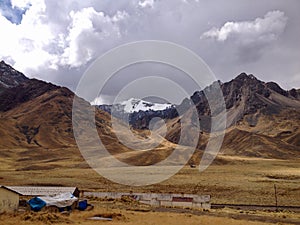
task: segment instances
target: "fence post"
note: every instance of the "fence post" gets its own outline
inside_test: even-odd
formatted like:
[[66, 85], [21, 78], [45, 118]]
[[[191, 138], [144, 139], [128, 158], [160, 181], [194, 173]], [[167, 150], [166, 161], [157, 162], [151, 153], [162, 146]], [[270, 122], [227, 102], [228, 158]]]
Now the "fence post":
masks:
[[276, 207], [276, 211], [278, 211], [278, 202], [277, 193], [277, 189], [276, 184], [274, 184], [274, 188], [275, 200]]

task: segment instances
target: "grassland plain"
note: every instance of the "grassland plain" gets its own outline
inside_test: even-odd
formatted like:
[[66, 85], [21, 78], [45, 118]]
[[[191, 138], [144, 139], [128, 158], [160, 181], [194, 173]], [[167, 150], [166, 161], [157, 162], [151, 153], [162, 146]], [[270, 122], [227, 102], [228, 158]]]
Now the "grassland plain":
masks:
[[[4, 214], [0, 215], [0, 224], [9, 224], [13, 225], [18, 224], [23, 225], [32, 224], [36, 225], [45, 224], [57, 224], [61, 225], [72, 224], [82, 224], [86, 225], [99, 224], [103, 224], [107, 223], [115, 225], [122, 224], [126, 225], [137, 224], [145, 225], [158, 224], [174, 225], [181, 224], [212, 224], [237, 225], [248, 224], [253, 225], [282, 224], [297, 224], [300, 219], [300, 214], [286, 211], [284, 212], [253, 211], [227, 209], [229, 208], [214, 210], [196, 210], [173, 208], [153, 208], [150, 206], [140, 204], [132, 199], [112, 200], [102, 200], [95, 198], [88, 200], [95, 206], [94, 210], [85, 212], [75, 211], [69, 214], [53, 213], [44, 210], [38, 213], [28, 212], [12, 214]], [[89, 219], [93, 217], [111, 218], [111, 221], [94, 221]]]
[[[160, 183], [143, 187], [134, 187], [117, 184], [112, 182], [101, 176], [88, 166], [79, 154], [77, 149], [65, 148], [67, 149], [44, 150], [43, 157], [40, 157], [40, 149], [22, 149], [2, 151], [2, 155], [0, 159], [0, 181], [2, 185], [49, 185], [76, 186], [83, 190], [94, 191], [118, 191], [180, 193], [207, 194], [211, 195], [212, 203], [223, 204], [246, 204], [275, 205], [274, 190], [274, 184], [276, 184], [278, 193], [278, 204], [284, 206], [300, 206], [300, 159], [291, 160], [267, 159], [245, 157], [223, 156], [219, 156], [211, 166], [205, 171], [201, 173], [195, 168], [191, 168], [187, 165], [182, 169], [173, 177]], [[168, 168], [156, 168], [159, 170]]]

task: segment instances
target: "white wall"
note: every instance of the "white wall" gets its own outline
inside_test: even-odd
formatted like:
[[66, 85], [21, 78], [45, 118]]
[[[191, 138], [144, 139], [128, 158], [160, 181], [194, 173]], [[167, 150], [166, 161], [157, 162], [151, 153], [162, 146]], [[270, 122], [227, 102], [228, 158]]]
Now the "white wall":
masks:
[[0, 187], [0, 213], [7, 212], [13, 212], [17, 210], [19, 205], [19, 195], [16, 193], [8, 190], [2, 187]]
[[[210, 209], [211, 207], [210, 200], [210, 196], [208, 195], [203, 195], [181, 194], [167, 194], [145, 193], [124, 193], [104, 192], [84, 192], [84, 196], [104, 198], [120, 199], [123, 196], [129, 196], [144, 204], [148, 204], [149, 205], [159, 207], [157, 206], [174, 207], [180, 207], [197, 208]], [[175, 202], [173, 198], [177, 198]], [[189, 199], [191, 199], [191, 201], [185, 201]], [[182, 198], [182, 201], [179, 200]]]

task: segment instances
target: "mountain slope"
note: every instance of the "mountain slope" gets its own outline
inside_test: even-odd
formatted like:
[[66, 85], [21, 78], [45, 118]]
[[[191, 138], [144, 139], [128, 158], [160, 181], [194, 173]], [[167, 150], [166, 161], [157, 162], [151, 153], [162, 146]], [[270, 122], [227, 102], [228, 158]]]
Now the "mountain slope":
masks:
[[[148, 131], [132, 131], [138, 140], [136, 143], [132, 142], [136, 149], [142, 149], [143, 145], [156, 146], [154, 153], [147, 149], [139, 152], [126, 146], [119, 141], [111, 124], [111, 118], [109, 114], [99, 109], [95, 108], [83, 99], [78, 98], [69, 89], [34, 79], [27, 78], [19, 84], [10, 87], [6, 86], [0, 94], [0, 154], [6, 156], [9, 149], [13, 149], [17, 155], [20, 149], [26, 149], [37, 150], [40, 154], [39, 158], [49, 157], [49, 153], [44, 151], [46, 149], [50, 150], [59, 149], [75, 149], [67, 152], [72, 152], [74, 158], [80, 158], [80, 152], [76, 150], [77, 146], [73, 134], [72, 114], [73, 106], [73, 98], [77, 98], [80, 106], [84, 109], [79, 111], [78, 118], [84, 123], [80, 128], [83, 131], [87, 131], [85, 138], [90, 143], [97, 142], [97, 138], [100, 138], [106, 149], [113, 155], [121, 160], [130, 164], [139, 165], [149, 164], [167, 157], [176, 145], [165, 140], [161, 142], [162, 138], [158, 136], [150, 137]], [[95, 109], [95, 123], [99, 137], [94, 137], [88, 136], [88, 131], [94, 126], [88, 119], [86, 114], [87, 110], [91, 112]], [[119, 134], [125, 138], [131, 140], [126, 136], [132, 134], [121, 122], [117, 124], [119, 128]], [[5, 73], [8, 78], [11, 71], [13, 71], [7, 64]], [[22, 150], [15, 160], [21, 160], [25, 155]], [[27, 150], [26, 154], [32, 155]], [[15, 79], [12, 75], [11, 80]], [[94, 150], [99, 151], [98, 147]]]
[[280, 138], [273, 137], [244, 130], [238, 128], [234, 128], [226, 132], [223, 144], [222, 150], [222, 154], [238, 156], [260, 157], [267, 158], [274, 158], [285, 159], [299, 157], [299, 150], [293, 145], [288, 143]]
[[[252, 120], [248, 116], [249, 126], [255, 126], [256, 120], [260, 115], [271, 115], [280, 113], [283, 109], [291, 108], [300, 109], [299, 95], [294, 92], [295, 89], [289, 91], [285, 91], [276, 84], [272, 82], [266, 83], [257, 79], [253, 75], [249, 75], [242, 73], [232, 80], [228, 82], [221, 84], [220, 85], [224, 98], [228, 115], [227, 121], [228, 127], [232, 126], [247, 115], [253, 115]], [[209, 106], [203, 91], [198, 92], [195, 92], [193, 96], [191, 96], [191, 100], [197, 107], [199, 116], [209, 114]]]
[[[257, 79], [255, 76], [242, 73], [235, 78], [228, 82], [219, 84], [223, 93], [227, 111], [227, 129], [223, 145], [221, 150], [222, 154], [272, 158], [280, 158], [299, 157], [300, 153], [299, 147], [300, 133], [300, 101], [298, 91], [295, 89], [288, 91], [283, 90], [279, 85], [273, 82], [264, 82]], [[193, 131], [198, 130], [193, 121], [182, 122], [177, 114], [175, 107], [170, 110], [159, 111], [160, 115], [142, 111], [130, 113], [130, 124], [137, 129], [147, 129], [150, 121], [152, 117], [157, 116], [164, 118], [167, 125], [167, 133], [165, 138], [174, 143], [178, 143], [180, 138], [183, 145], [189, 146], [193, 139], [199, 138], [198, 149], [204, 149], [209, 138], [210, 126], [210, 110], [208, 102], [205, 96], [205, 91], [214, 91], [214, 84], [202, 91], [198, 91], [193, 94], [190, 99], [186, 99], [176, 108], [180, 110], [187, 110], [185, 114], [190, 113], [189, 107], [194, 103], [198, 112], [201, 131], [198, 136], [187, 135], [180, 137], [183, 128]], [[164, 129], [162, 128], [157, 131], [162, 134]]]
[[25, 75], [16, 70], [9, 65], [7, 64], [3, 61], [1, 61], [0, 64], [0, 89], [14, 87], [19, 85], [20, 84], [29, 80]]
[[[228, 113], [228, 127], [221, 151], [223, 154], [275, 158], [286, 158], [299, 157], [300, 135], [300, 109], [299, 90], [285, 91], [274, 83], [266, 83], [258, 80], [252, 75], [241, 74], [236, 78], [224, 84], [220, 83], [223, 92]], [[43, 149], [76, 148], [76, 143], [73, 135], [72, 116], [72, 110], [74, 94], [66, 88], [34, 79], [29, 79], [1, 61], [0, 66], [2, 75], [1, 82], [6, 84], [1, 86], [0, 99], [0, 149]], [[193, 121], [196, 117], [189, 115], [193, 119], [183, 122], [174, 112], [175, 108], [168, 107], [163, 110], [154, 111], [150, 110], [131, 113], [132, 118], [140, 117], [135, 124], [135, 128], [130, 131], [119, 121], [121, 136], [125, 139], [131, 141], [131, 136], [127, 134], [132, 134], [138, 139], [132, 140], [133, 149], [126, 147], [118, 138], [111, 124], [111, 118], [109, 114], [100, 109], [95, 108], [95, 121], [99, 136], [109, 152], [122, 161], [135, 165], [148, 165], [162, 160], [169, 155], [178, 143], [182, 128], [189, 130], [198, 130]], [[210, 111], [203, 91], [198, 91], [189, 99], [184, 100], [181, 106], [185, 104], [184, 109], [193, 101], [197, 108], [200, 119], [201, 132], [193, 138], [188, 135], [181, 137], [183, 146], [179, 148], [183, 150], [199, 136], [198, 149], [204, 150], [209, 136], [208, 132]], [[162, 129], [157, 129], [158, 135], [150, 136], [150, 132], [146, 129], [151, 118], [149, 115], [161, 116], [165, 119], [168, 128], [165, 139], [158, 134], [164, 135]], [[93, 107], [87, 102], [80, 98], [80, 103], [85, 107]], [[155, 147], [154, 151], [143, 146], [144, 142]], [[81, 129], [90, 129], [91, 125], [87, 122]], [[85, 112], [80, 112], [80, 118], [85, 120]], [[86, 137], [92, 142], [95, 137]], [[154, 107], [150, 103], [148, 107]], [[142, 149], [136, 152], [134, 149]], [[187, 110], [187, 114], [192, 112]], [[6, 154], [2, 150], [1, 154]], [[198, 151], [198, 155], [202, 154]]]
[[[243, 73], [227, 83], [219, 83], [223, 93], [227, 111], [227, 129], [223, 145], [221, 150], [222, 154], [238, 155], [273, 158], [280, 158], [299, 157], [300, 153], [299, 141], [300, 139], [300, 102], [298, 92], [294, 89], [286, 92], [275, 83], [271, 82], [267, 83], [260, 81], [252, 75]], [[182, 104], [185, 107], [192, 104], [192, 102], [196, 105], [199, 116], [201, 131], [199, 135], [201, 137], [197, 147], [204, 150], [210, 129], [210, 109], [205, 95], [205, 91], [198, 91], [193, 94], [190, 99], [185, 99]], [[169, 121], [167, 125], [170, 128], [166, 138], [175, 143], [179, 140], [175, 134], [180, 133], [180, 127], [176, 122], [176, 118]], [[213, 87], [207, 87], [212, 89]]]
[[75, 144], [71, 128], [71, 114], [73, 93], [67, 89], [63, 88], [37, 80], [28, 80], [27, 82], [15, 87], [5, 90], [0, 96], [1, 122], [2, 127], [7, 127], [6, 131], [7, 135], [5, 135], [10, 141], [1, 139], [1, 146], [5, 147], [18, 146], [31, 147], [29, 146], [52, 148], [67, 146]]

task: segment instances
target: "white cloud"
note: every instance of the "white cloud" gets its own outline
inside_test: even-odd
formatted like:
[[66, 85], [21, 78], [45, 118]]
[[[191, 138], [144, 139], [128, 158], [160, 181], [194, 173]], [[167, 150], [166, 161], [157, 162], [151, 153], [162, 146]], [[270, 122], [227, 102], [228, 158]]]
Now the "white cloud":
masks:
[[117, 39], [121, 37], [121, 33], [118, 24], [118, 22], [123, 20], [127, 18], [128, 14], [124, 12], [117, 11], [117, 13], [111, 17], [106, 15], [102, 12], [96, 12], [93, 7], [88, 7], [76, 12], [72, 11], [70, 13], [71, 22], [66, 40], [67, 47], [64, 50], [60, 64], [64, 65], [68, 65], [72, 67], [78, 67], [85, 64], [91, 60], [95, 55], [97, 48], [95, 42], [98, 42], [98, 45], [101, 45], [101, 41], [108, 39]]
[[182, 2], [187, 3], [194, 2], [198, 3], [200, 0], [181, 0]]
[[138, 5], [143, 8], [148, 7], [153, 8], [154, 4], [154, 0], [142, 0], [144, 1], [140, 1], [139, 0]]
[[15, 68], [24, 72], [37, 70], [44, 67], [52, 69], [57, 69], [61, 66], [74, 67], [79, 67], [85, 64], [93, 58], [101, 43], [107, 39], [111, 40], [115, 40], [121, 37], [121, 32], [118, 24], [129, 16], [125, 11], [118, 11], [114, 14], [109, 16], [103, 12], [98, 12], [92, 7], [83, 7], [76, 10], [69, 10], [68, 7], [62, 8], [66, 11], [60, 12], [66, 15], [62, 18], [67, 19], [67, 23], [58, 24], [54, 24], [52, 19], [47, 14], [47, 9], [46, 0], [14, 0], [11, 5], [21, 8], [28, 7], [27, 11], [23, 16], [21, 23], [17, 25], [8, 20], [0, 14], [0, 25], [1, 29], [6, 31], [0, 37], [0, 58], [7, 59], [9, 58]]
[[267, 42], [276, 40], [279, 36], [284, 30], [287, 24], [288, 19], [283, 12], [279, 11], [270, 11], [262, 18], [257, 18], [253, 21], [231, 22], [226, 23], [219, 29], [215, 27], [208, 31], [204, 33], [201, 37], [202, 39], [207, 38], [213, 38], [218, 41], [223, 42], [230, 39], [235, 39], [242, 43], [247, 44], [253, 42]]
[[91, 105], [99, 105], [108, 104], [112, 104], [113, 100], [114, 102], [114, 97], [109, 95], [104, 95], [102, 93], [100, 97], [96, 97], [91, 103]]
[[30, 6], [31, 2], [31, 0], [11, 0], [11, 3], [13, 7], [15, 7], [23, 9], [28, 8], [26, 7]]
[[[0, 38], [0, 53], [3, 58], [8, 57], [16, 62], [14, 66], [18, 69], [25, 71], [30, 65], [34, 65], [34, 67], [38, 67], [47, 64], [51, 67], [51, 64], [55, 61], [55, 57], [48, 52], [44, 50], [44, 47], [48, 45], [51, 41], [51, 40], [55, 38], [50, 29], [44, 22], [45, 3], [41, 0], [36, 0], [34, 4], [30, 7], [24, 15], [21, 24], [17, 25], [10, 22], [4, 17], [0, 15], [0, 28], [6, 31], [2, 34]], [[18, 5], [19, 8], [23, 5]]]
[[[19, 13], [23, 10], [8, 10], [17, 22], [12, 23], [6, 19], [0, 9], [0, 25], [1, 29], [0, 42], [0, 60], [4, 59], [17, 69], [32, 77], [33, 76], [75, 89], [78, 81], [89, 63], [97, 57], [112, 48], [127, 42], [149, 39], [154, 39], [170, 41], [183, 45], [198, 53], [219, 76], [220, 80], [228, 80], [235, 74], [245, 70], [258, 74], [271, 74], [278, 77], [282, 74], [299, 74], [299, 38], [298, 20], [300, 16], [296, 9], [300, 7], [298, 1], [288, 4], [283, 0], [279, 1], [267, 0], [268, 4], [258, 2], [254, 3], [250, 0], [241, 1], [163, 0], [131, 0], [127, 1], [93, 0], [78, 1], [70, 0], [55, 1], [51, 0], [12, 0], [12, 6], [26, 10], [21, 22]], [[258, 13], [262, 11], [267, 12], [276, 8], [281, 11], [271, 11], [264, 16]], [[253, 20], [237, 20], [249, 15], [253, 16]], [[235, 16], [236, 21], [225, 23], [230, 16]], [[269, 64], [280, 64], [282, 69], [280, 71]], [[220, 24], [217, 28], [209, 30], [211, 28], [209, 24]], [[278, 49], [279, 54], [274, 54], [274, 49]], [[287, 27], [287, 15], [290, 21]], [[206, 38], [217, 41], [205, 41]], [[118, 80], [114, 83], [124, 83]], [[281, 62], [284, 57], [285, 63]], [[202, 40], [198, 40], [201, 35]], [[286, 53], [283, 57], [282, 52]]]

